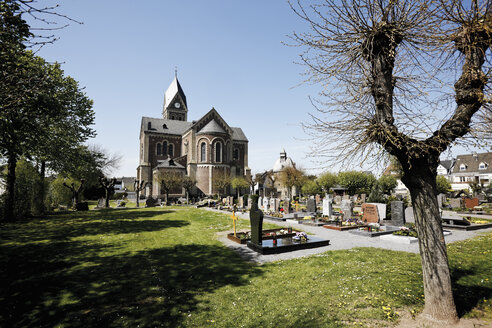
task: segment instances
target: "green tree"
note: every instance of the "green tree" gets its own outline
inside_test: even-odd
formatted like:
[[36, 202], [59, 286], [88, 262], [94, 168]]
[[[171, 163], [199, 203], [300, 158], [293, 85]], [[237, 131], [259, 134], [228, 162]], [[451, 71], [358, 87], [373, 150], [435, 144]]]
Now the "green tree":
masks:
[[305, 181], [305, 175], [303, 169], [298, 169], [294, 167], [286, 167], [281, 171], [280, 176], [280, 180], [281, 184], [287, 188], [289, 198], [292, 198], [292, 188], [295, 186], [298, 192], [299, 192], [301, 188]]
[[249, 186], [249, 182], [245, 179], [241, 177], [235, 177], [237, 178], [233, 178], [231, 182], [232, 187], [237, 191], [237, 196], [239, 199], [241, 192], [242, 191], [247, 190]]
[[329, 193], [331, 188], [332, 188], [338, 184], [338, 178], [336, 174], [329, 172], [325, 172], [318, 177], [317, 182], [323, 189], [327, 194]]
[[213, 186], [217, 191], [217, 192], [220, 198], [221, 196], [222, 195], [228, 195], [227, 189], [231, 186], [231, 179], [229, 175], [224, 172], [219, 172], [215, 174], [214, 173], [212, 180]]
[[339, 184], [347, 189], [349, 194], [354, 195], [358, 193], [364, 193], [368, 194], [376, 180], [374, 176], [370, 173], [355, 171], [349, 171], [345, 172], [339, 172], [338, 177]]
[[397, 179], [395, 176], [389, 175], [383, 175], [378, 179], [377, 183], [381, 188], [383, 193], [389, 196], [392, 192], [397, 186]]
[[[313, 117], [314, 122], [309, 124], [314, 139], [320, 141], [316, 154], [327, 154], [337, 159], [365, 158], [379, 161], [388, 155], [395, 157], [401, 166], [401, 180], [410, 191], [419, 239], [425, 301], [423, 316], [445, 323], [455, 323], [458, 318], [453, 296], [448, 260], [437, 199], [436, 176], [440, 155], [455, 143], [471, 140], [478, 142], [490, 140], [492, 122], [489, 106], [484, 106], [490, 98], [490, 60], [490, 47], [492, 43], [492, 18], [489, 0], [441, 0], [437, 1], [419, 0], [410, 1], [396, 0], [350, 0], [344, 1], [326, 0], [318, 4], [292, 6], [299, 17], [308, 23], [310, 31], [293, 35], [298, 45], [306, 48], [301, 61], [307, 65], [310, 82], [322, 82], [328, 105], [319, 112], [325, 117]], [[448, 99], [435, 98], [436, 89], [447, 93]], [[455, 101], [454, 106], [450, 106], [449, 98]], [[460, 71], [450, 75], [450, 70]], [[443, 110], [437, 114], [436, 108]], [[461, 138], [467, 135], [474, 138]]]
[[438, 194], [447, 194], [451, 189], [451, 184], [447, 178], [443, 176], [440, 175], [436, 177], [436, 184], [437, 190], [436, 190]]
[[311, 195], [320, 194], [322, 191], [321, 186], [318, 185], [316, 181], [312, 180], [308, 180], [302, 185], [301, 190], [302, 194], [307, 195]]

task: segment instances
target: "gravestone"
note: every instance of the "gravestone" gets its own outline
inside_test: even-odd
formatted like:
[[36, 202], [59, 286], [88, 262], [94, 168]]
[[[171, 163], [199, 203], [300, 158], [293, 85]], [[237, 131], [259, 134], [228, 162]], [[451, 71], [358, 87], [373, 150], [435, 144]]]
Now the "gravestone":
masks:
[[268, 211], [269, 209], [269, 199], [268, 197], [264, 197], [263, 200], [263, 211]]
[[283, 204], [284, 213], [287, 214], [291, 213], [292, 212], [291, 203], [290, 205], [290, 200], [289, 198], [285, 198]]
[[310, 197], [307, 201], [307, 211], [310, 212], [315, 213], [317, 212], [316, 203], [315, 199], [311, 198]]
[[468, 209], [473, 209], [474, 207], [479, 205], [479, 201], [478, 198], [465, 198], [465, 207]]
[[280, 204], [280, 200], [277, 198], [272, 198], [270, 201], [270, 210], [276, 212], [278, 212]]
[[361, 199], [361, 203], [365, 203], [366, 201], [366, 194], [364, 193], [360, 195]]
[[382, 203], [371, 203], [377, 205], [379, 218], [381, 220], [385, 220], [386, 218], [386, 209], [387, 205]]
[[343, 195], [342, 200], [350, 200], [350, 195]]
[[364, 203], [363, 205], [362, 203], [362, 208], [363, 216], [362, 221], [369, 223], [378, 223], [379, 221], [379, 214], [378, 209], [376, 204]]
[[403, 226], [405, 223], [405, 216], [404, 203], [401, 201], [392, 201], [391, 204], [391, 221], [392, 225], [397, 226]]
[[261, 196], [259, 196], [258, 200], [257, 205], [259, 209], [262, 209], [263, 203], [263, 197]]
[[333, 215], [332, 206], [332, 202], [330, 198], [326, 198], [324, 199], [323, 200], [323, 213], [322, 211], [323, 216], [327, 216], [330, 217]]
[[446, 199], [446, 195], [444, 194], [438, 194], [437, 197], [438, 204], [438, 208], [443, 208], [443, 205]]
[[451, 198], [450, 201], [450, 207], [453, 208], [459, 208], [463, 207], [461, 205], [461, 198]]
[[105, 206], [105, 198], [100, 198], [98, 201], [97, 209], [98, 208], [104, 208]]
[[247, 209], [251, 209], [252, 203], [252, 199], [253, 198], [249, 197], [247, 203]]
[[319, 194], [316, 194], [315, 196], [316, 204], [319, 204], [321, 202], [321, 198]]
[[353, 197], [353, 201], [355, 204], [358, 200], [358, 195], [354, 195]]
[[413, 208], [411, 207], [407, 207], [405, 210], [405, 221], [408, 223], [414, 223], [415, 221], [413, 212]]
[[239, 208], [244, 208], [244, 199], [243, 197], [239, 197], [238, 202]]
[[251, 243], [255, 244], [256, 245], [262, 246], [262, 230], [263, 216], [263, 212], [257, 207], [258, 201], [255, 199], [259, 196], [254, 195], [252, 196], [253, 198], [252, 207], [250, 211], [251, 238]]
[[335, 204], [339, 205], [341, 203], [342, 197], [338, 195], [334, 197], [334, 200]]
[[349, 219], [352, 217], [353, 211], [353, 202], [349, 199], [343, 199], [341, 203], [341, 210], [343, 213], [344, 220], [345, 219]]

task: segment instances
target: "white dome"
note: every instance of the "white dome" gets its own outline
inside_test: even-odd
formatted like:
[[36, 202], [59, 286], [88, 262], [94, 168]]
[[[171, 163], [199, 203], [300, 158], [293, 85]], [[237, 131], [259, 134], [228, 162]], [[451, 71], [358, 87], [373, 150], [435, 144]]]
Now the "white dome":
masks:
[[273, 172], [276, 173], [277, 173], [288, 167], [296, 168], [295, 167], [295, 165], [291, 158], [286, 156], [286, 154], [285, 149], [281, 154], [280, 158], [276, 161], [273, 167]]

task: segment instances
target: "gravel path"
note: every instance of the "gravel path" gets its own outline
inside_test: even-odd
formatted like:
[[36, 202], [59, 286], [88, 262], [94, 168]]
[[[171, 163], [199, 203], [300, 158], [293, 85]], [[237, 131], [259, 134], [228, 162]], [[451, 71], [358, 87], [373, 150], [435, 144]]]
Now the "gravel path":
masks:
[[[349, 249], [356, 247], [370, 247], [417, 253], [419, 252], [419, 248], [418, 243], [404, 244], [382, 240], [378, 237], [366, 237], [353, 234], [348, 231], [338, 231], [325, 228], [300, 224], [293, 224], [280, 221], [266, 219], [263, 221], [274, 223], [280, 226], [291, 226], [295, 229], [299, 229], [313, 234], [317, 237], [330, 240], [330, 245], [317, 248], [301, 250], [279, 254], [265, 255], [260, 254], [250, 249], [246, 246], [230, 241], [226, 236], [230, 231], [218, 233], [218, 239], [226, 245], [239, 253], [241, 257], [247, 260], [259, 263], [263, 263], [307, 256], [332, 250]], [[451, 235], [446, 236], [445, 239], [447, 244], [458, 241], [468, 239], [487, 232], [492, 232], [492, 228], [472, 231], [451, 230]], [[249, 213], [238, 213], [238, 218], [249, 220]], [[229, 215], [229, 212], [222, 212]]]

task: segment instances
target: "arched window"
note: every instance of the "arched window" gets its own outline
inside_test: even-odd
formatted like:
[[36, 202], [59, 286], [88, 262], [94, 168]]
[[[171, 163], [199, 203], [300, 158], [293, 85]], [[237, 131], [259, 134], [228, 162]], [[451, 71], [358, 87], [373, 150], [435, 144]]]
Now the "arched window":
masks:
[[220, 163], [222, 160], [222, 144], [219, 142], [218, 141], [215, 145], [215, 162]]
[[173, 151], [174, 149], [173, 144], [169, 144], [168, 149], [168, 154], [169, 156], [173, 156]]
[[161, 155], [162, 154], [162, 150], [161, 145], [159, 142], [157, 145], [157, 155]]
[[168, 145], [167, 141], [164, 141], [162, 145], [162, 155], [167, 155], [168, 153], [167, 151]]
[[171, 117], [171, 120], [175, 120], [175, 116], [173, 114]]
[[239, 160], [239, 150], [240, 149], [236, 148], [234, 150], [234, 160]]
[[200, 146], [200, 155], [201, 153], [200, 160], [202, 162], [206, 162], [206, 143], [204, 142], [202, 142]]

